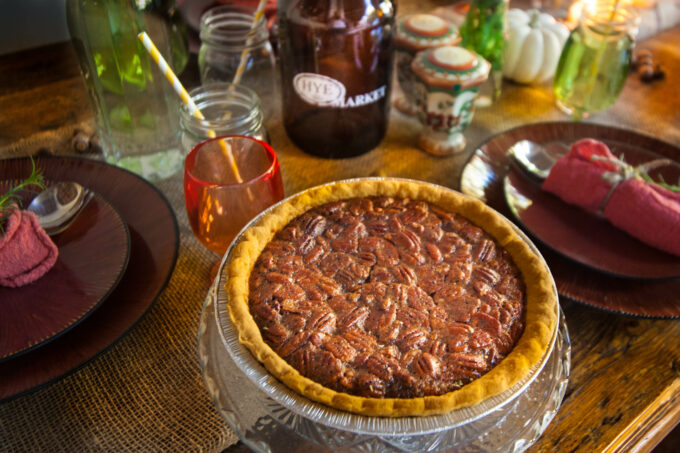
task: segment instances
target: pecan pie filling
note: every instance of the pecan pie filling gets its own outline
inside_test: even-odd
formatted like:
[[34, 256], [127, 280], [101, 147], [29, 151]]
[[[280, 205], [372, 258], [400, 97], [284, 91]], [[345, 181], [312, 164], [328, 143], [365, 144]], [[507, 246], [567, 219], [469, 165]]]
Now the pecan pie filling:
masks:
[[484, 231], [459, 215], [447, 212], [427, 202], [385, 197], [369, 197], [328, 203], [311, 209], [288, 223], [262, 251], [250, 276], [249, 307], [265, 342], [303, 376], [337, 391], [365, 397], [409, 398], [443, 394], [457, 389], [488, 372], [512, 350], [524, 329], [524, 286], [519, 272], [507, 252]]

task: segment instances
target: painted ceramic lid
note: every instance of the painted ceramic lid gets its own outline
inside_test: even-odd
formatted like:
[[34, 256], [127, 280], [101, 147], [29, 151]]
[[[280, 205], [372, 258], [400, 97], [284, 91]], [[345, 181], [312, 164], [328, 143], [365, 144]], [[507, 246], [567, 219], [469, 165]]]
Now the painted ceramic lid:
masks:
[[438, 16], [430, 14], [416, 14], [407, 17], [399, 23], [397, 28], [396, 41], [397, 46], [407, 50], [411, 50], [416, 51], [446, 45], [454, 45], [460, 42], [461, 38], [456, 28], [451, 24]]
[[451, 88], [457, 85], [459, 89], [479, 85], [487, 79], [490, 68], [490, 64], [475, 52], [458, 46], [444, 46], [419, 52], [414, 59], [411, 67], [416, 76], [427, 85], [432, 87]]

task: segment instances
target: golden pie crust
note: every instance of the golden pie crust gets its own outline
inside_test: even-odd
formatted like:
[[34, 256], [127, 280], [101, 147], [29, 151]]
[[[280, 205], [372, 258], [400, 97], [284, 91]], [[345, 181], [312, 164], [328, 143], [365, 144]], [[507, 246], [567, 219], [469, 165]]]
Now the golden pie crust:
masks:
[[[541, 361], [552, 342], [557, 323], [557, 301], [550, 274], [542, 259], [534, 253], [509, 222], [483, 203], [442, 187], [408, 180], [388, 179], [359, 179], [339, 182], [314, 188], [297, 195], [277, 206], [257, 223], [245, 232], [243, 239], [233, 250], [231, 262], [227, 270], [228, 309], [240, 340], [267, 369], [271, 373], [291, 389], [310, 399], [338, 409], [364, 415], [397, 417], [431, 415], [445, 413], [457, 408], [476, 405], [485, 399], [500, 394], [527, 376], [533, 366]], [[249, 276], [261, 252], [279, 230], [283, 229], [291, 220], [313, 207], [339, 200], [372, 196], [385, 196], [426, 201], [450, 212], [460, 214], [490, 234], [510, 255], [522, 275], [525, 286], [526, 314], [524, 332], [510, 354], [486, 374], [456, 390], [442, 395], [411, 398], [374, 398], [357, 396], [332, 390], [303, 376], [280, 356], [263, 340], [259, 328], [249, 310]]]

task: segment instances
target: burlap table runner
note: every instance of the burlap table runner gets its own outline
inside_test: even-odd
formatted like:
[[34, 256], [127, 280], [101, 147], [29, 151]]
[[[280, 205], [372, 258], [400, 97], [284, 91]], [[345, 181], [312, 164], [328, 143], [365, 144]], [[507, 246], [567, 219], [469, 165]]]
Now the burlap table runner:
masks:
[[0, 450], [16, 452], [56, 451], [220, 451], [238, 440], [217, 413], [203, 384], [197, 357], [197, 332], [200, 310], [209, 286], [209, 269], [217, 257], [202, 246], [192, 235], [184, 209], [181, 175], [157, 184], [173, 206], [180, 227], [180, 246], [177, 264], [168, 285], [150, 310], [133, 330], [110, 349], [76, 372], [43, 389], [0, 405]]
[[[193, 238], [184, 210], [181, 175], [157, 184], [173, 206], [178, 219], [181, 238], [178, 262], [168, 285], [150, 311], [134, 329], [110, 349], [76, 372], [45, 388], [0, 405], [0, 451], [220, 451], [237, 440], [217, 413], [203, 384], [197, 359], [196, 331], [202, 303], [209, 286], [207, 272], [216, 258]], [[467, 151], [454, 157], [434, 158], [414, 148], [420, 125], [415, 119], [393, 112], [387, 136], [379, 148], [360, 157], [339, 161], [325, 160], [306, 155], [290, 144], [279, 120], [267, 123], [272, 143], [279, 155], [286, 195], [332, 180], [371, 175], [382, 175], [420, 179], [457, 189], [462, 166], [474, 148], [492, 135], [513, 127], [533, 122], [566, 119], [555, 107], [550, 87], [521, 87], [506, 82], [502, 98], [490, 108], [479, 109], [466, 134], [468, 141]], [[678, 101], [668, 98], [679, 83], [680, 51], [672, 45], [680, 35], [678, 26], [647, 41], [644, 46], [653, 50], [656, 56], [667, 65], [668, 79], [657, 86], [645, 85], [632, 76], [616, 105], [607, 112], [596, 115], [589, 121], [627, 128], [680, 145], [680, 129], [672, 122], [677, 116]], [[13, 149], [12, 155], [36, 152], [28, 146]]]

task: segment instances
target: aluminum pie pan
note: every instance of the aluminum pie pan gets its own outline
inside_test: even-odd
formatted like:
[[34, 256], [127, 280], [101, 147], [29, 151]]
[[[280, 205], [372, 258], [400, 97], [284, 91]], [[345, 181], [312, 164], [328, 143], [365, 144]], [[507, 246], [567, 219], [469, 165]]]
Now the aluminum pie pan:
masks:
[[[382, 417], [361, 415], [339, 410], [311, 400], [292, 390], [269, 373], [264, 367], [239, 340], [238, 335], [229, 315], [228, 308], [228, 299], [225, 287], [226, 277], [225, 271], [231, 262], [233, 250], [244, 238], [245, 231], [257, 224], [276, 207], [319, 187], [329, 187], [341, 183], [365, 181], [395, 181], [408, 182], [433, 187], [453, 192], [462, 197], [473, 199], [469, 196], [445, 187], [421, 181], [398, 178], [373, 177], [371, 178], [358, 178], [328, 183], [299, 192], [266, 209], [250, 221], [237, 235], [224, 255], [211, 291], [216, 295], [215, 314], [218, 330], [224, 347], [241, 372], [267, 396], [296, 414], [314, 422], [333, 428], [362, 434], [378, 436], [402, 435], [423, 435], [461, 426], [479, 419], [511, 402], [531, 384], [543, 369], [554, 348], [558, 329], [557, 323], [553, 330], [551, 339], [541, 360], [533, 366], [524, 378], [508, 389], [498, 395], [487, 398], [477, 405], [455, 409], [445, 414], [413, 417]], [[499, 216], [508, 222], [548, 268], [547, 264], [536, 247], [526, 235], [503, 215], [493, 210]], [[551, 284], [556, 301], [558, 296], [557, 289], [551, 273]], [[559, 308], [557, 302], [554, 307], [555, 319], [559, 319]]]

